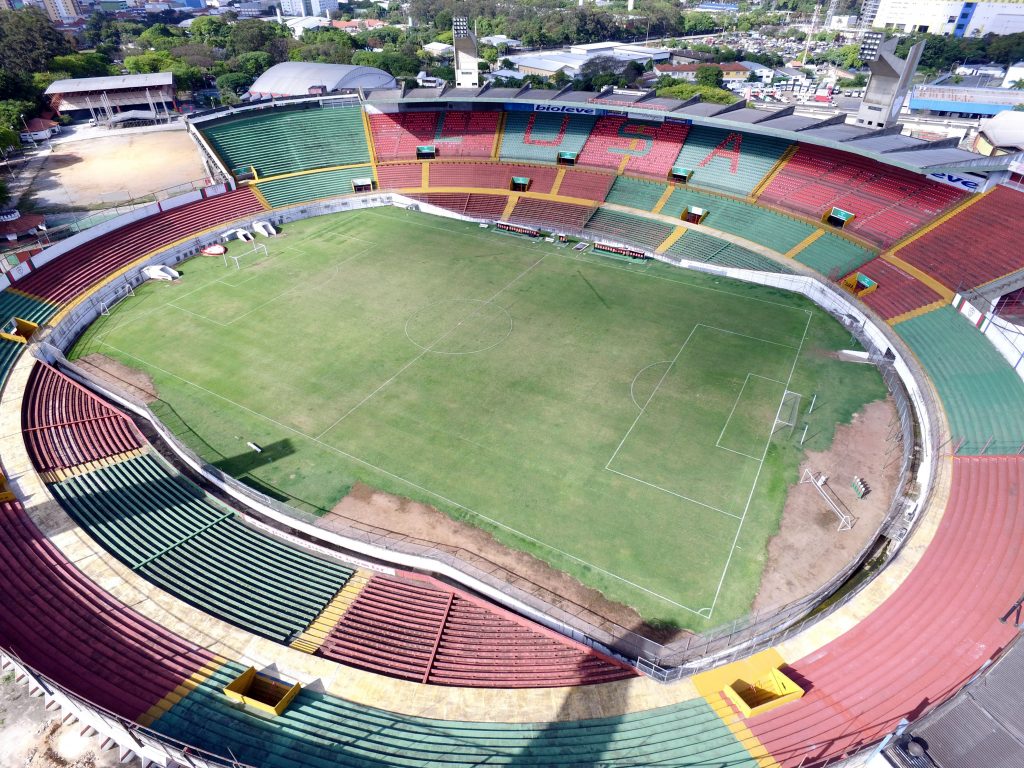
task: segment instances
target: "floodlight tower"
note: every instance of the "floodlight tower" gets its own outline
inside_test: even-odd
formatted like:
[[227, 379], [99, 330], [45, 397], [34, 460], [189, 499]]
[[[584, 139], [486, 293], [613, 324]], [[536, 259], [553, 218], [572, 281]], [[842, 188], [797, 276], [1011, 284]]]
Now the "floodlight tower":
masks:
[[476, 38], [469, 26], [467, 17], [453, 17], [453, 39], [456, 88], [479, 88], [478, 50]]
[[890, 128], [898, 123], [898, 118], [925, 45], [924, 40], [911, 47], [906, 60], [896, 57], [895, 51], [899, 41], [896, 37], [886, 40], [883, 32], [866, 32], [863, 37], [859, 57], [869, 65], [870, 77], [864, 99], [857, 113], [856, 124], [876, 128]]

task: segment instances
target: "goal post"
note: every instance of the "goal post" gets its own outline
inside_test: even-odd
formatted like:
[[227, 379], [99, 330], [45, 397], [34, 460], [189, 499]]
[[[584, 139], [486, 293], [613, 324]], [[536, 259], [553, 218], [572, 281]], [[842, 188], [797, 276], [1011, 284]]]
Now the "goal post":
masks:
[[791, 391], [787, 389], [784, 393], [777, 411], [774, 424], [772, 430], [773, 435], [779, 431], [787, 428], [792, 436], [799, 418], [800, 406], [802, 395], [797, 392]]

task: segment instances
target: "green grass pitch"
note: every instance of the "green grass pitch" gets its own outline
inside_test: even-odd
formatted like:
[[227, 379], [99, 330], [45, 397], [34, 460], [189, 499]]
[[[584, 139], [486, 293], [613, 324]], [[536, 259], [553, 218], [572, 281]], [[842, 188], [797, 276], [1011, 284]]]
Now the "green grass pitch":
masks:
[[[886, 392], [875, 369], [840, 362], [830, 353], [854, 343], [841, 326], [800, 296], [651, 263], [630, 263], [481, 229], [475, 225], [389, 208], [308, 219], [286, 227], [279, 238], [261, 241], [269, 255], [242, 255], [240, 271], [216, 258], [200, 257], [183, 264], [180, 284], [148, 283], [86, 331], [71, 356], [100, 352], [151, 374], [162, 396], [153, 409], [208, 462], [315, 515], [331, 509], [357, 480], [430, 504], [489, 530], [507, 544], [529, 551], [641, 612], [645, 618], [702, 630], [746, 613], [758, 588], [768, 539], [777, 529], [787, 487], [797, 479], [800, 432], [809, 423], [807, 449], [820, 449], [831, 443], [834, 426]], [[772, 429], [786, 390], [803, 394], [795, 428]], [[245, 446], [251, 440], [267, 449], [259, 456]], [[233, 243], [232, 255], [250, 250], [250, 244]], [[814, 393], [819, 406], [808, 416], [805, 408]], [[794, 419], [789, 400], [780, 415]]]

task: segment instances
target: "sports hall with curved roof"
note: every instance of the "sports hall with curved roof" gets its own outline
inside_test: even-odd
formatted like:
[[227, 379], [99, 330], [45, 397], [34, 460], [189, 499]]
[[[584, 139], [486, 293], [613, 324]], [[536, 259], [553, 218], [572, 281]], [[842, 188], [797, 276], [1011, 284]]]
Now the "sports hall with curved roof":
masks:
[[[11, 328], [0, 336], [0, 461], [6, 481], [0, 530], [0, 663], [123, 758], [164, 765], [336, 766], [432, 765], [821, 767], [868, 755], [895, 730], [937, 709], [1012, 646], [1018, 631], [1003, 619], [1024, 591], [1024, 380], [991, 331], [997, 299], [1023, 286], [1024, 258], [1015, 241], [1023, 193], [1009, 172], [1016, 157], [980, 157], [952, 146], [810, 118], [620, 92], [367, 90], [350, 97], [285, 99], [195, 115], [188, 129], [224, 182], [137, 211], [51, 246], [5, 276], [0, 312], [41, 326], [28, 342]], [[141, 280], [145, 264], [176, 264], [235, 228], [392, 203], [488, 223], [501, 222], [626, 247], [672, 264], [763, 282], [788, 277], [844, 316], [911, 393], [916, 439], [885, 565], [869, 578], [730, 646], [670, 661], [630, 652], [615, 639], [486, 582], [453, 564], [312, 530], [182, 452], [173, 465], [153, 445], [175, 446], [160, 423], [143, 424], [138, 408], [61, 355], [87, 325]], [[772, 659], [804, 696], [750, 717], [723, 690], [751, 659]], [[223, 688], [251, 668], [303, 685], [282, 715], [262, 717], [225, 696]], [[685, 218], [695, 207], [707, 213], [699, 223]], [[835, 210], [853, 215], [837, 227]]]

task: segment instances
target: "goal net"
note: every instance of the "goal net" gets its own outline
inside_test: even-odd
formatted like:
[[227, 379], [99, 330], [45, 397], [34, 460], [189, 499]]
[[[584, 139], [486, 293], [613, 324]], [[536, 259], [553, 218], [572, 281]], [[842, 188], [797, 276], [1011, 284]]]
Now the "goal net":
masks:
[[782, 430], [788, 429], [791, 435], [794, 431], [799, 418], [801, 398], [801, 394], [790, 390], [786, 390], [783, 396], [778, 409], [772, 431], [773, 435]]

